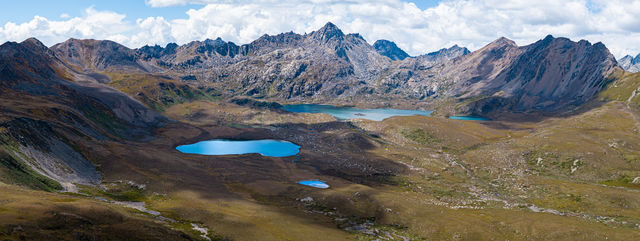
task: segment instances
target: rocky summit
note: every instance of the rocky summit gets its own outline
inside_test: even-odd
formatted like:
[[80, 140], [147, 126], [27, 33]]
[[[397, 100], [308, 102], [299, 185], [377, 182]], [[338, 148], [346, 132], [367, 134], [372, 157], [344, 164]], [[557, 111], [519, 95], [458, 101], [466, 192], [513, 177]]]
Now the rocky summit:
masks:
[[382, 55], [387, 57], [392, 60], [403, 60], [410, 56], [396, 45], [394, 42], [386, 40], [377, 40], [373, 45], [377, 52]]
[[638, 57], [616, 60], [604, 44], [550, 36], [521, 47], [504, 36], [472, 52], [458, 45], [411, 57], [393, 42], [379, 39], [372, 45], [359, 33], [346, 33], [330, 22], [321, 28], [306, 34], [290, 32], [262, 36], [248, 44], [237, 44], [220, 38], [132, 49], [110, 40], [72, 39], [47, 47], [35, 38], [0, 44], [0, 240], [497, 240], [638, 240], [640, 230], [640, 74], [633, 73]]

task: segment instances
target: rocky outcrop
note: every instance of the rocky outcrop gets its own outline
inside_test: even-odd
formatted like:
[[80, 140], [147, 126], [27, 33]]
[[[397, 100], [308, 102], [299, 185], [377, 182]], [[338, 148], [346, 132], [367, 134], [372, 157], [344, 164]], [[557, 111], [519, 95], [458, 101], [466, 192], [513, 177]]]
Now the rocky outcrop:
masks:
[[410, 57], [407, 53], [398, 47], [394, 42], [386, 40], [377, 40], [373, 45], [377, 52], [382, 55], [392, 60], [403, 60], [409, 57]]

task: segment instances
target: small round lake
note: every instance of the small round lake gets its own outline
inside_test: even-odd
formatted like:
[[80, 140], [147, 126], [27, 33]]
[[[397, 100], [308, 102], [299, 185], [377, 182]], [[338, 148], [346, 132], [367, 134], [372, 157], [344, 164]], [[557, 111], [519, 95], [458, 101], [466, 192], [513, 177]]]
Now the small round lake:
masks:
[[236, 140], [214, 139], [216, 140], [203, 141], [188, 145], [181, 145], [175, 148], [181, 152], [190, 154], [213, 155], [227, 155], [240, 154], [257, 153], [264, 156], [279, 157], [293, 156], [299, 153], [300, 147], [297, 145], [290, 142], [278, 140], [252, 140], [240, 141]]
[[304, 181], [299, 181], [298, 184], [309, 186], [311, 187], [324, 189], [329, 188], [329, 185], [322, 181], [318, 180], [302, 180]]
[[359, 118], [380, 121], [395, 116], [407, 116], [418, 115], [429, 116], [433, 111], [412, 110], [390, 109], [361, 109], [350, 107], [338, 107], [330, 105], [306, 104], [298, 104], [294, 105], [285, 105], [283, 109], [290, 112], [299, 113], [324, 113], [329, 114], [340, 120]]
[[481, 117], [467, 116], [449, 116], [449, 119], [464, 120], [481, 121], [490, 121], [490, 119], [485, 118]]

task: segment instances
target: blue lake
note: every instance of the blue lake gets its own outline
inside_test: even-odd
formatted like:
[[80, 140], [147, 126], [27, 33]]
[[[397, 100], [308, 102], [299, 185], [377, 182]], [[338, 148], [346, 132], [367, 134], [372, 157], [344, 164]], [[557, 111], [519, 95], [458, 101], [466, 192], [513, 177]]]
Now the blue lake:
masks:
[[298, 104], [294, 105], [285, 105], [283, 109], [290, 112], [299, 113], [324, 113], [329, 114], [340, 120], [359, 118], [377, 121], [381, 121], [387, 118], [395, 116], [408, 116], [417, 115], [430, 116], [432, 111], [411, 110], [391, 109], [361, 109], [350, 107], [338, 107], [329, 105], [307, 104]]
[[234, 140], [214, 139], [216, 140], [203, 141], [193, 144], [187, 145], [183, 145], [176, 147], [177, 150], [184, 153], [207, 155], [227, 155], [238, 154], [257, 153], [264, 156], [279, 157], [292, 156], [298, 154], [301, 147], [290, 142], [278, 140], [256, 140], [238, 141]]
[[449, 119], [464, 120], [481, 121], [490, 121], [490, 119], [485, 118], [481, 117], [465, 116], [450, 116]]
[[298, 184], [300, 184], [313, 187], [318, 188], [324, 189], [329, 188], [329, 185], [324, 182], [317, 180], [305, 180], [303, 181], [299, 181]]

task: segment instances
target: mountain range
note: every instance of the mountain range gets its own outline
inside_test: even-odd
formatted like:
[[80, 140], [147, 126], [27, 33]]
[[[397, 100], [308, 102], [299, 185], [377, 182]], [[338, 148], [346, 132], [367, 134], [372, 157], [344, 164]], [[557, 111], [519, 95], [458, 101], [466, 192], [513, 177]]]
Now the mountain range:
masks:
[[[569, 110], [586, 102], [604, 88], [610, 81], [607, 77], [620, 66], [602, 43], [591, 44], [587, 41], [574, 42], [568, 39], [549, 36], [528, 46], [518, 46], [509, 39], [501, 38], [472, 53], [465, 48], [456, 46], [412, 58], [390, 41], [381, 40], [371, 45], [358, 34], [344, 34], [335, 24], [327, 23], [323, 28], [304, 35], [289, 32], [271, 36], [265, 35], [248, 44], [240, 45], [220, 39], [191, 42], [183, 45], [169, 44], [165, 47], [153, 46], [131, 49], [112, 41], [71, 39], [48, 48], [38, 43], [40, 55], [46, 55], [49, 62], [41, 64], [63, 67], [70, 77], [114, 86], [114, 75], [135, 74], [176, 81], [194, 88], [211, 88], [226, 96], [246, 96], [250, 98], [289, 102], [378, 103], [385, 98], [437, 108], [437, 103], [448, 100], [466, 103], [454, 111], [485, 115], [495, 115], [501, 111], [538, 112], [550, 113]], [[148, 105], [152, 105], [146, 96], [136, 96], [137, 99]], [[143, 84], [124, 78], [117, 83], [127, 82], [131, 85]]]
[[[372, 46], [360, 34], [346, 33], [330, 22], [321, 28], [305, 35], [292, 32], [263, 36], [242, 46], [219, 38], [186, 43], [149, 46], [132, 49], [110, 40], [72, 39], [47, 47], [35, 38], [0, 45], [0, 229], [0, 238], [14, 240], [88, 239], [185, 240], [312, 240], [379, 239], [383, 240], [436, 239], [606, 239], [632, 240], [640, 223], [637, 212], [638, 184], [640, 76], [629, 72], [639, 57], [616, 60], [604, 44], [549, 36], [524, 46], [502, 37], [473, 52], [459, 45], [412, 57], [390, 40], [377, 40]], [[285, 140], [301, 146], [299, 154], [289, 157], [269, 157], [256, 154], [212, 156], [187, 154], [177, 151], [176, 146], [212, 139], [245, 140], [270, 139]], [[283, 104], [325, 104], [361, 108], [391, 108], [433, 110], [432, 117], [418, 116], [393, 117], [380, 121], [356, 119], [343, 122], [323, 113], [292, 113], [281, 109]], [[318, 190], [297, 184], [301, 180], [323, 180], [332, 187]], [[494, 121], [468, 121], [443, 118], [453, 114], [486, 117]]]

